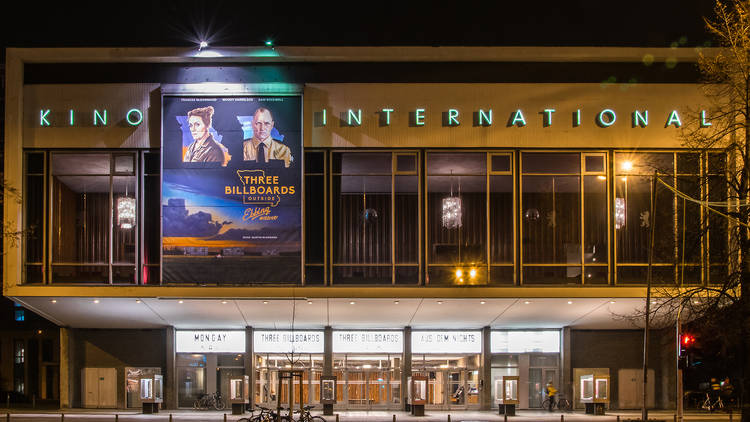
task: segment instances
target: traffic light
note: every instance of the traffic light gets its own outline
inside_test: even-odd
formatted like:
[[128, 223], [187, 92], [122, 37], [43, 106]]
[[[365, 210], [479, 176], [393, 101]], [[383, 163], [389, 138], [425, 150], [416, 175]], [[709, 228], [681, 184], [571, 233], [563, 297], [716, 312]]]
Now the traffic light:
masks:
[[685, 333], [687, 334], [681, 334], [681, 341], [680, 341], [682, 349], [688, 349], [692, 347], [695, 343], [695, 338], [693, 335]]
[[690, 351], [695, 345], [696, 339], [694, 335], [687, 333], [685, 333], [680, 335], [680, 349], [679, 353], [678, 364], [680, 369], [687, 369], [690, 365]]

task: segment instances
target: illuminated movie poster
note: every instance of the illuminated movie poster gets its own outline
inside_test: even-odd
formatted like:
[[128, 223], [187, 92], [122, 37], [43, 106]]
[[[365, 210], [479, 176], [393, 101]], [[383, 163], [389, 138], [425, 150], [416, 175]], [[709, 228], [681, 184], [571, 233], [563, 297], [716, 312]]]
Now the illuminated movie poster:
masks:
[[162, 185], [162, 274], [164, 283], [233, 284], [276, 283], [298, 283], [301, 279], [301, 174], [302, 165], [301, 120], [301, 96], [192, 97], [165, 96], [163, 100]]

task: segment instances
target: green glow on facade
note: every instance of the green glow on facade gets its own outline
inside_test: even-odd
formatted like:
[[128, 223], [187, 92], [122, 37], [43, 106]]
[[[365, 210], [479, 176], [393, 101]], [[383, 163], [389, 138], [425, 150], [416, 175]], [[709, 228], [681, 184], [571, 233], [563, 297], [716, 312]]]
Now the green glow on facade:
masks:
[[391, 116], [390, 116], [394, 109], [386, 108], [384, 108], [381, 110], [384, 114], [385, 112], [385, 123], [386, 125], [390, 125], [391, 123], [391, 119], [390, 121]]
[[102, 125], [107, 125], [107, 110], [105, 109], [103, 110], [103, 114], [99, 113], [99, 111], [95, 109], [94, 112], [93, 116], [93, 120], [94, 126], [98, 126], [100, 121]]
[[635, 127], [639, 126], [643, 128], [644, 128], [649, 125], [648, 124], [648, 110], [644, 110], [643, 114], [638, 110], [634, 110], [633, 115], [633, 127]]
[[514, 114], [512, 119], [511, 122], [510, 126], [517, 126], [522, 127], [526, 126], [526, 122], [523, 114], [521, 110], [522, 109], [517, 109]]
[[[128, 123], [132, 126], [136, 126], [142, 123], [143, 119], [143, 114], [139, 109], [133, 108], [128, 111], [126, 115], [126, 119]], [[137, 115], [137, 119], [135, 120], [134, 120], [130, 117], [134, 114]]]
[[544, 109], [543, 112], [544, 113], [543, 120], [543, 125], [548, 126], [550, 126], [552, 122], [552, 113], [556, 112], [556, 110], [554, 109]]
[[48, 109], [46, 110], [40, 110], [40, 126], [50, 126], [50, 122], [46, 119], [51, 111], [52, 110]]
[[579, 109], [578, 108], [574, 114], [574, 119], [573, 126], [576, 127], [580, 126], [581, 124], [581, 110]]
[[322, 112], [322, 124], [324, 127], [327, 123], [327, 114], [326, 109], [323, 109]]
[[483, 110], [481, 108], [478, 112], [478, 122], [480, 126], [485, 125], [492, 125], [492, 109], [490, 109], [487, 113]]
[[74, 125], [74, 111], [75, 110], [71, 109], [69, 111], [69, 125], [72, 126]]
[[[597, 116], [597, 123], [603, 127], [607, 127], [611, 126], [615, 123], [616, 119], [616, 114], [613, 110], [609, 109], [603, 109]], [[605, 114], [609, 116], [609, 119], [605, 120], [604, 117]]]
[[352, 109], [348, 109], [347, 118], [347, 124], [350, 126], [360, 126], [361, 124], [361, 109], [358, 109], [356, 115]]
[[677, 110], [672, 110], [672, 111], [665, 126], [666, 127], [673, 125], [677, 128], [680, 128], [682, 124], [678, 114]]
[[425, 110], [424, 108], [420, 108], [415, 110], [415, 125], [420, 126], [424, 126], [425, 124], [425, 117], [424, 112], [425, 114]]
[[458, 122], [459, 111], [456, 109], [449, 109], [448, 112], [448, 125], [451, 126], [455, 126], [460, 125], [459, 120]]
[[706, 112], [705, 110], [701, 110], [700, 116], [701, 120], [700, 125], [702, 128], [706, 128], [712, 126], [712, 123], [707, 121], [707, 117]]

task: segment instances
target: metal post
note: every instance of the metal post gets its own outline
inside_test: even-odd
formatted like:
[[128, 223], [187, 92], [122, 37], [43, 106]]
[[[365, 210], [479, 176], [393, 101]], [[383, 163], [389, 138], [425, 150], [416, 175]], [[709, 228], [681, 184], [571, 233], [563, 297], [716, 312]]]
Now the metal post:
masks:
[[655, 209], [657, 181], [657, 172], [655, 170], [651, 180], [651, 199], [649, 219], [650, 221], [650, 240], [647, 275], [647, 290], [645, 316], [643, 351], [643, 386], [642, 409], [641, 421], [648, 421], [647, 397], [648, 393], [647, 383], [648, 377], [648, 357], [650, 312], [651, 296], [650, 287], [651, 289], [653, 259], [655, 239]]
[[682, 304], [680, 304], [677, 314], [676, 325], [676, 358], [677, 362], [676, 369], [676, 382], [677, 386], [676, 409], [676, 422], [683, 422], [683, 375], [682, 370], [680, 367], [680, 359], [681, 341], [680, 343], [681, 330], [680, 315], [681, 317]]

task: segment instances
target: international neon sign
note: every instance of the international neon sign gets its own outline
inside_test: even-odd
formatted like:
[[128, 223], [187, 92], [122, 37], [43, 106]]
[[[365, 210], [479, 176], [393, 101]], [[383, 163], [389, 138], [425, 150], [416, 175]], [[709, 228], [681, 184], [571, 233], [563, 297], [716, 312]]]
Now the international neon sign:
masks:
[[[567, 119], [555, 117], [558, 109], [548, 107], [539, 111], [542, 126], [546, 128], [556, 125], [568, 125], [579, 128], [588, 116], [599, 127], [605, 129], [629, 120], [630, 128], [645, 128], [650, 125], [649, 109], [638, 109], [630, 110], [630, 119], [620, 119], [616, 110], [612, 108], [606, 108], [586, 113], [580, 109], [573, 111], [571, 120], [566, 123]], [[493, 120], [493, 109], [478, 109], [471, 112], [462, 114], [461, 109], [451, 108], [442, 112], [442, 127], [455, 127], [467, 124], [468, 116], [473, 116], [473, 126], [484, 127], [492, 126], [497, 123]], [[529, 119], [533, 114], [519, 108], [509, 112], [508, 118], [505, 122], [506, 127], [522, 128], [527, 126], [533, 121]], [[355, 127], [362, 126], [366, 113], [361, 109], [351, 108], [341, 113], [340, 122], [342, 126]], [[421, 107], [408, 110], [409, 120], [409, 126], [414, 127], [426, 126], [428, 121], [426, 108]], [[678, 110], [672, 109], [666, 115], [661, 116], [664, 128], [681, 128], [683, 124], [683, 119]], [[375, 113], [379, 115], [378, 121], [380, 126], [391, 126], [396, 109], [391, 107], [378, 109]], [[313, 114], [320, 117], [316, 119], [315, 126], [324, 127], [330, 124], [327, 108]], [[697, 117], [700, 127], [705, 128], [712, 126], [706, 110], [700, 110]]]

